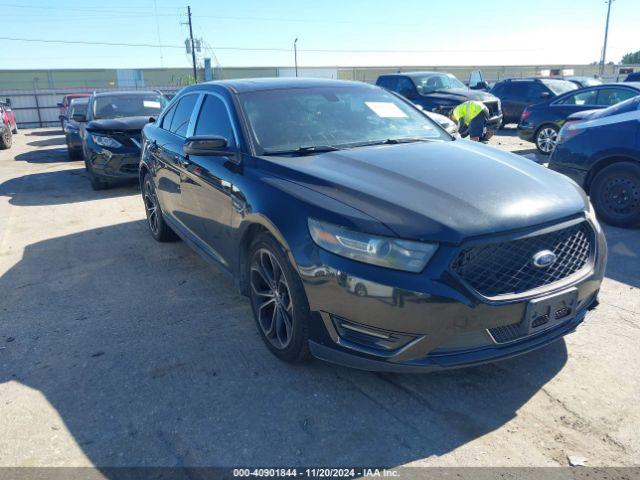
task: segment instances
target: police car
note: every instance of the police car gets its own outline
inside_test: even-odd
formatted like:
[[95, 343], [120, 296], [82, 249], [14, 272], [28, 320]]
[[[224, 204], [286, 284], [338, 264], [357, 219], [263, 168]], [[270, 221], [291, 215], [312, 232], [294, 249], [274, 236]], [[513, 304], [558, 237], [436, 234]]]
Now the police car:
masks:
[[571, 115], [559, 133], [558, 143], [550, 159], [549, 168], [564, 174], [576, 181], [589, 195], [597, 214], [606, 222], [612, 225], [623, 227], [631, 227], [640, 226], [640, 95], [602, 110]]

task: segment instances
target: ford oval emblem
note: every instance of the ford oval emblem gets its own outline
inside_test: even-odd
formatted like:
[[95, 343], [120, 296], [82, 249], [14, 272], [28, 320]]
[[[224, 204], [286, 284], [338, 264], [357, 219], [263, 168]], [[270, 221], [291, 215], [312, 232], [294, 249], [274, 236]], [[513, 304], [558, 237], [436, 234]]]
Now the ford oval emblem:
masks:
[[552, 265], [556, 261], [557, 255], [553, 252], [549, 250], [544, 250], [539, 252], [534, 255], [532, 260], [535, 267], [540, 268], [546, 268]]

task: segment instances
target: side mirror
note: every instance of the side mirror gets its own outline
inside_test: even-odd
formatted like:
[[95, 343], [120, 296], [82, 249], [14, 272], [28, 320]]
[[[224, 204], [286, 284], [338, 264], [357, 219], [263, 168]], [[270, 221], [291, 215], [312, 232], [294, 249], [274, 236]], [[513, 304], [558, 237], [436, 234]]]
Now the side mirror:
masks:
[[6, 98], [5, 100], [5, 104], [9, 107], [11, 107], [11, 100], [10, 98]]
[[150, 118], [149, 116], [148, 123], [154, 123], [156, 122], [156, 118], [151, 116]]
[[214, 135], [204, 135], [200, 136], [193, 136], [186, 139], [183, 148], [183, 152], [187, 155], [207, 155], [211, 156], [220, 155], [226, 155], [230, 153], [227, 148], [228, 144], [227, 139], [223, 137]]
[[78, 114], [74, 114], [72, 117], [73, 120], [79, 123], [83, 123], [86, 122], [86, 115], [81, 113], [76, 113]]
[[64, 108], [64, 104], [62, 102], [58, 102], [57, 105], [57, 106], [62, 108], [63, 106]]
[[546, 92], [542, 92], [540, 95], [541, 98], [546, 99], [550, 97], [550, 93], [545, 91]]
[[475, 85], [471, 87], [471, 89], [480, 90], [487, 90], [488, 88], [488, 83], [484, 81], [480, 81], [475, 84]]

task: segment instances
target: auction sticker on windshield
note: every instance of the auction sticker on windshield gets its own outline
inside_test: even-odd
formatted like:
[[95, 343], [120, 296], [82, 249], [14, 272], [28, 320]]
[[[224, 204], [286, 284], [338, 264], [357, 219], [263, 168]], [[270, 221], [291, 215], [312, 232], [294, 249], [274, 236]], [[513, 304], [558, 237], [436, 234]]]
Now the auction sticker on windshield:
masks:
[[368, 108], [369, 108], [377, 115], [382, 118], [407, 118], [407, 115], [395, 104], [391, 102], [365, 102]]
[[146, 108], [161, 108], [161, 105], [159, 101], [154, 101], [144, 100], [143, 102], [143, 106]]

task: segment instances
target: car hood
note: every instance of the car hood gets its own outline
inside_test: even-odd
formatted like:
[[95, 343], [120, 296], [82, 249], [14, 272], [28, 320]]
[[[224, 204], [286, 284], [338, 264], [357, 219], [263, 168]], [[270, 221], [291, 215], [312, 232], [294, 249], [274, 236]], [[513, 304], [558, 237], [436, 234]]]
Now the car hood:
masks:
[[305, 186], [359, 210], [381, 222], [402, 238], [449, 243], [458, 243], [467, 238], [524, 228], [560, 220], [584, 211], [588, 204], [585, 194], [575, 183], [563, 176], [522, 157], [466, 140], [459, 140], [451, 142], [432, 142], [357, 148], [303, 157], [263, 157], [276, 175]]
[[427, 97], [433, 99], [448, 100], [454, 102], [461, 103], [468, 100], [474, 100], [483, 102], [488, 101], [498, 101], [497, 97], [487, 92], [461, 88], [455, 88], [431, 93], [424, 95]]
[[86, 128], [87, 130], [97, 132], [124, 132], [139, 133], [146, 124], [149, 123], [149, 116], [137, 116], [135, 117], [126, 117], [110, 119], [103, 119], [93, 120], [87, 123]]

